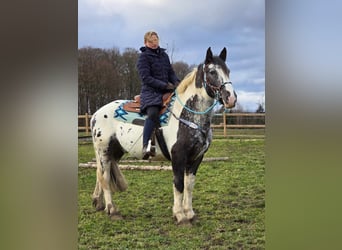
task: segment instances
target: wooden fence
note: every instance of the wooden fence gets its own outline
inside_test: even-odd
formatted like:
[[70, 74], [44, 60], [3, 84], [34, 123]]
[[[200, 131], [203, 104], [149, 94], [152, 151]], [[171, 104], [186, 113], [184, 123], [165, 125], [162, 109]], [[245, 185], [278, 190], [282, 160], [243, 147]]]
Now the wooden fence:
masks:
[[[212, 121], [212, 127], [214, 132], [214, 136], [233, 137], [265, 137], [265, 113], [226, 113], [224, 112], [219, 114], [215, 114]], [[85, 136], [90, 136], [90, 120], [92, 116], [87, 113], [83, 115], [78, 115], [78, 132], [85, 132]]]

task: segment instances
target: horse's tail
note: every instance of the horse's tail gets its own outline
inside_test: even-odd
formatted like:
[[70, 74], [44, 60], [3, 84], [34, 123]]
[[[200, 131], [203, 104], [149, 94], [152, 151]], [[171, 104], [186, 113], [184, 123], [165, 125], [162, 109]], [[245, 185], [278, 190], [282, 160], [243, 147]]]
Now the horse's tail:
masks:
[[119, 191], [124, 191], [127, 189], [128, 185], [126, 180], [124, 176], [118, 166], [118, 165], [116, 161], [111, 161], [110, 176], [110, 190], [111, 188], [112, 192]]

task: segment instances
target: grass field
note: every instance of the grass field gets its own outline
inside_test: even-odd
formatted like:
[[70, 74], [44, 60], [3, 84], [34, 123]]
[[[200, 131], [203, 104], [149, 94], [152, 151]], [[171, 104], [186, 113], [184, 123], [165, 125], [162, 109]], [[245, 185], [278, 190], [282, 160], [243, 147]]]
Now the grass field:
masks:
[[[265, 128], [229, 128], [226, 133], [228, 138], [264, 138], [265, 136]], [[223, 133], [224, 135], [223, 129], [221, 128], [214, 128], [213, 130], [213, 134], [214, 138], [224, 138]], [[78, 136], [90, 136], [91, 134], [90, 132], [86, 133], [87, 132], [80, 132], [79, 131]]]
[[[78, 203], [79, 215], [78, 231], [79, 237], [78, 241], [79, 249], [265, 249], [265, 190], [264, 175], [265, 168], [264, 139], [215, 139], [205, 157], [216, 157], [229, 156], [229, 161], [202, 162], [198, 172], [193, 197], [193, 206], [198, 218], [192, 226], [177, 226], [172, 218], [173, 193], [172, 188], [172, 171], [152, 171], [124, 170], [123, 172], [129, 184], [128, 191], [114, 194], [113, 198], [123, 217], [123, 220], [112, 221], [102, 212], [96, 212], [92, 205], [91, 195], [96, 181], [95, 168], [79, 168], [78, 195]], [[79, 163], [89, 162], [94, 157], [92, 143], [81, 143], [79, 147]]]

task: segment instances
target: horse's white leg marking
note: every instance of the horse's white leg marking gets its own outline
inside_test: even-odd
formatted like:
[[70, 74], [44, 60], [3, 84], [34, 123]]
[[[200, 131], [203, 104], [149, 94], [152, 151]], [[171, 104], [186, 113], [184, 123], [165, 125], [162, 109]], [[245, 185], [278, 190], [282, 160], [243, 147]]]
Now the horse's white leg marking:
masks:
[[99, 179], [99, 174], [97, 170], [97, 178], [95, 188], [92, 197], [93, 200], [93, 204], [96, 208], [96, 210], [102, 210], [104, 209], [103, 204], [103, 192]]
[[96, 198], [100, 198], [102, 194], [102, 189], [98, 179], [97, 177], [95, 188], [93, 194], [93, 196], [91, 197]]
[[97, 175], [95, 188], [93, 194], [93, 198], [100, 198], [100, 197], [102, 194], [102, 189], [100, 183], [99, 177], [101, 174], [101, 165], [98, 159], [98, 157], [96, 153], [97, 169], [96, 173]]
[[103, 173], [101, 180], [101, 184], [103, 191], [105, 203], [105, 211], [110, 215], [115, 213], [116, 211], [114, 204], [112, 202], [112, 194], [110, 184], [110, 180], [111, 176], [110, 175], [111, 162], [106, 156], [105, 159], [102, 159], [102, 166], [104, 170]]
[[183, 193], [181, 193], [176, 189], [175, 185], [173, 185], [174, 197], [173, 215], [177, 220], [178, 224], [186, 219], [186, 217], [183, 211]]
[[102, 175], [102, 169], [101, 165], [97, 151], [96, 152], [97, 169], [96, 174], [96, 183], [94, 191], [92, 196], [93, 202], [94, 207], [95, 205], [96, 210], [102, 210], [104, 209], [103, 198], [103, 189], [102, 189], [100, 180]]
[[188, 220], [191, 220], [195, 215], [195, 214], [192, 207], [192, 192], [194, 187], [195, 181], [195, 175], [191, 174], [185, 174], [184, 179], [184, 197], [183, 204], [184, 212]]
[[113, 214], [117, 211], [116, 210], [112, 202], [112, 196], [110, 178], [111, 180], [110, 170], [111, 172], [111, 166], [112, 162], [111, 161], [107, 155], [107, 149], [103, 149], [104, 145], [100, 145], [98, 143], [95, 147], [97, 164], [97, 179], [95, 189], [93, 195], [93, 199], [97, 199], [97, 201], [101, 202], [101, 206], [103, 206], [102, 195], [100, 194], [103, 194], [103, 196], [105, 204], [104, 209], [109, 215]]

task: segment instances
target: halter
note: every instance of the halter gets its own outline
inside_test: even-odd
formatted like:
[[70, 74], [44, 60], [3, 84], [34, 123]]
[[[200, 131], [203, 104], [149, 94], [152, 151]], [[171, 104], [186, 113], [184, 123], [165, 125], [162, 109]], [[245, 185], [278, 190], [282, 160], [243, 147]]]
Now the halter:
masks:
[[[202, 115], [206, 114], [207, 113], [213, 109], [214, 107], [219, 101], [218, 101], [221, 97], [220, 89], [221, 90], [227, 84], [232, 84], [232, 82], [222, 82], [220, 86], [215, 86], [211, 84], [207, 81], [207, 78], [205, 70], [205, 64], [203, 64], [203, 71], [204, 75], [203, 80], [203, 85], [206, 91], [209, 96], [215, 99], [215, 102], [209, 107], [204, 111], [196, 111], [191, 109], [184, 104], [183, 103], [180, 99], [176, 88], [175, 93], [176, 98], [183, 108], [188, 111], [195, 114]], [[207, 87], [215, 94], [215, 96], [211, 96], [208, 92]]]
[[[208, 95], [211, 97], [216, 99], [217, 100], [221, 98], [221, 95], [220, 90], [225, 87], [226, 84], [231, 84], [232, 86], [232, 82], [231, 81], [227, 82], [222, 82], [220, 86], [217, 86], [210, 84], [211, 83], [207, 81], [207, 77], [205, 69], [207, 65], [203, 64], [203, 75], [204, 73], [203, 80], [203, 85], [206, 90]], [[207, 87], [213, 92], [215, 96], [211, 96], [208, 92]]]
[[[227, 84], [232, 84], [232, 82], [222, 82], [220, 86], [215, 86], [211, 84], [207, 81], [207, 78], [205, 70], [205, 64], [203, 64], [203, 72], [204, 74], [203, 85], [206, 91], [209, 96], [215, 99], [215, 102], [209, 107], [204, 111], [196, 111], [191, 109], [184, 104], [183, 103], [180, 99], [178, 95], [177, 89], [175, 89], [175, 95], [177, 100], [181, 105], [183, 108], [189, 112], [199, 115], [203, 115], [207, 113], [212, 110], [217, 103], [218, 103], [221, 96], [220, 90]], [[193, 129], [201, 130], [203, 133], [202, 129], [203, 130], [200, 126], [190, 121], [188, 121], [176, 116], [172, 111], [168, 109], [175, 118], [187, 126]], [[214, 97], [209, 94], [207, 88], [208, 87], [215, 95]]]

